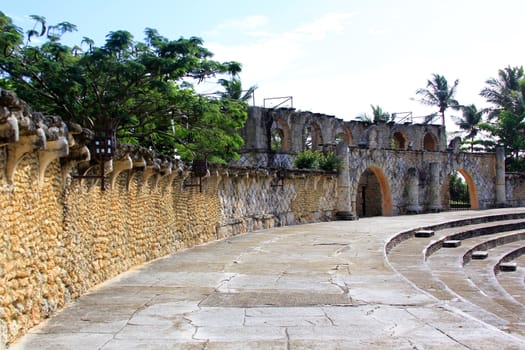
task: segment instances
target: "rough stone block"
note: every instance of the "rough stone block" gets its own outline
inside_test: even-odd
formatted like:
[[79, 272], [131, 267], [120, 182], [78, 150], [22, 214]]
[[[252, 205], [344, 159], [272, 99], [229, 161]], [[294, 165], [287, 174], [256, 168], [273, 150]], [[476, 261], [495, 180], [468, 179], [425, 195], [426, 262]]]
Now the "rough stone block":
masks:
[[426, 238], [434, 236], [434, 231], [432, 230], [419, 230], [415, 232], [415, 237], [422, 238]]
[[461, 246], [461, 241], [459, 240], [445, 240], [443, 243], [443, 247], [446, 248], [455, 248]]
[[500, 271], [507, 272], [516, 271], [517, 269], [517, 264], [514, 262], [507, 262], [505, 263], [501, 263], [499, 266]]
[[472, 259], [478, 260], [482, 260], [487, 258], [488, 256], [488, 252], [486, 251], [474, 251], [472, 254]]

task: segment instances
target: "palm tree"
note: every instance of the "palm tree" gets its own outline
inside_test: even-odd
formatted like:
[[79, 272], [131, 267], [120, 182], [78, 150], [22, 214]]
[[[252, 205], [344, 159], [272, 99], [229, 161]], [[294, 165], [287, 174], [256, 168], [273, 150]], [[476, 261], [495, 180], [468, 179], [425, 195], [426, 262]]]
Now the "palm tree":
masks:
[[370, 105], [372, 109], [373, 116], [373, 120], [376, 122], [379, 121], [383, 121], [385, 122], [389, 120], [390, 118], [390, 113], [386, 112], [378, 105], [374, 106], [375, 105]]
[[456, 125], [457, 125], [467, 134], [464, 136], [470, 139], [471, 149], [472, 153], [474, 149], [474, 139], [477, 135], [480, 130], [479, 124], [482, 122], [483, 110], [478, 110], [474, 103], [470, 105], [460, 107], [462, 111], [462, 118], [458, 118], [456, 121]]
[[257, 87], [256, 85], [252, 86], [246, 90], [242, 90], [242, 84], [240, 79], [236, 77], [232, 77], [231, 80], [225, 79], [219, 79], [218, 82], [225, 90], [224, 92], [220, 92], [220, 96], [227, 99], [236, 100], [246, 102], [252, 97]]
[[445, 124], [445, 111], [450, 107], [455, 109], [459, 109], [459, 103], [454, 97], [459, 80], [456, 79], [452, 87], [449, 88], [448, 82], [444, 76], [437, 74], [432, 74], [432, 79], [427, 81], [426, 89], [421, 88], [416, 91], [416, 95], [420, 96], [419, 102], [431, 106], [437, 106], [441, 117], [443, 127]]
[[523, 67], [512, 67], [508, 66], [507, 68], [498, 70], [498, 79], [494, 78], [490, 78], [485, 82], [488, 86], [481, 90], [480, 95], [486, 99], [490, 103], [495, 107], [488, 109], [488, 114], [489, 120], [497, 118], [502, 110], [506, 110], [511, 111], [517, 114], [522, 114], [525, 110], [523, 103], [523, 83], [519, 83], [524, 80], [525, 76]]
[[371, 104], [372, 112], [372, 116], [368, 115], [367, 113], [363, 113], [359, 114], [356, 118], [358, 121], [371, 123], [374, 122], [382, 121], [387, 122], [390, 118], [390, 113], [386, 112], [378, 105], [375, 106]]

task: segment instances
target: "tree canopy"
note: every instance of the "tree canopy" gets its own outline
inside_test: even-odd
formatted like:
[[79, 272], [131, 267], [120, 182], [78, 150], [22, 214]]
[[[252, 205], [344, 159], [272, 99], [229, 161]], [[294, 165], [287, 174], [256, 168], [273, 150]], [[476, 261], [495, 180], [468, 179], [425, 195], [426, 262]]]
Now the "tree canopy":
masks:
[[459, 103], [455, 98], [456, 90], [460, 80], [455, 80], [452, 86], [449, 87], [448, 82], [444, 76], [437, 74], [433, 74], [431, 79], [427, 81], [426, 88], [421, 88], [415, 91], [420, 98], [418, 101], [424, 104], [437, 107], [441, 117], [442, 125], [445, 126], [445, 112], [449, 107], [456, 109], [459, 107]]
[[489, 134], [490, 138], [485, 144], [489, 150], [496, 146], [504, 147], [507, 158], [507, 169], [513, 171], [522, 171], [525, 165], [524, 157], [525, 145], [525, 76], [523, 67], [509, 67], [498, 71], [498, 78], [491, 78], [486, 81], [487, 86], [481, 90], [480, 95], [484, 97], [492, 106], [485, 110], [487, 116], [487, 120], [480, 123], [480, 129]]
[[[206, 157], [211, 161], [223, 162], [238, 156], [236, 152], [242, 145], [243, 140], [235, 131], [243, 126], [247, 116], [247, 104], [240, 98], [225, 98], [228, 92], [217, 97], [198, 95], [192, 85], [219, 75], [222, 87], [241, 85], [238, 76], [242, 66], [236, 62], [219, 62], [212, 59], [213, 54], [203, 46], [203, 41], [198, 37], [182, 38], [172, 40], [160, 35], [155, 29], [146, 28], [144, 42], [135, 41], [131, 33], [121, 30], [110, 32], [103, 46], [96, 46], [92, 39], [85, 37], [79, 46], [69, 47], [61, 42], [62, 35], [76, 30], [76, 26], [68, 22], [62, 22], [56, 25], [48, 25], [44, 17], [32, 16], [36, 25], [24, 35], [22, 29], [15, 26], [10, 18], [0, 12], [0, 87], [12, 89], [35, 109], [44, 113], [58, 115], [68, 122], [73, 122], [92, 129], [116, 128], [119, 140], [148, 147], [164, 154], [178, 154], [187, 160]], [[42, 43], [33, 43], [38, 36]]]

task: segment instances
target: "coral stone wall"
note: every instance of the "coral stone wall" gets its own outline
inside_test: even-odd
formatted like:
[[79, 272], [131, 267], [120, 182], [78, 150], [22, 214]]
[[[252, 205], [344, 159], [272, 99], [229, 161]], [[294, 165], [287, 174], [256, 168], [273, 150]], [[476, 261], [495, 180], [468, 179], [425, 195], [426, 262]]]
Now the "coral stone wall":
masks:
[[521, 173], [508, 173], [506, 176], [506, 196], [508, 203], [514, 206], [521, 206], [525, 205], [525, 174]]
[[[144, 262], [202, 243], [254, 230], [276, 226], [330, 219], [336, 202], [336, 178], [332, 175], [302, 173], [300, 178], [286, 178], [278, 187], [273, 174], [237, 169], [224, 169], [212, 172], [210, 177], [203, 180], [203, 192], [195, 187], [183, 187], [183, 178], [180, 174], [148, 176], [141, 168], [118, 174], [112, 188], [102, 192], [99, 183], [94, 180], [79, 180], [63, 174], [65, 170], [57, 158], [47, 168], [42, 183], [38, 179], [39, 159], [36, 152], [26, 154], [18, 163], [12, 184], [0, 174], [0, 206], [2, 215], [0, 245], [0, 348], [23, 334], [29, 329], [96, 285]], [[4, 147], [0, 152], [0, 160], [5, 167], [6, 151]]]

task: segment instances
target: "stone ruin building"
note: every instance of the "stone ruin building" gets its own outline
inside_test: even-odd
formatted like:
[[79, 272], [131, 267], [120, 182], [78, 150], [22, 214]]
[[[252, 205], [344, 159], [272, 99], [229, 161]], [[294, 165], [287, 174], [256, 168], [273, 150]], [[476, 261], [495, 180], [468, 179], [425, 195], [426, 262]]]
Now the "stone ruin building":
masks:
[[[12, 92], [0, 90], [0, 205], [2, 214], [0, 244], [3, 248], [0, 257], [0, 327], [0, 349], [94, 286], [140, 264], [195, 245], [252, 231], [279, 226], [381, 215], [385, 216], [446, 210], [449, 206], [449, 175], [458, 170], [468, 183], [471, 209], [524, 204], [525, 182], [522, 174], [506, 174], [503, 150], [492, 153], [465, 153], [460, 150], [458, 138], [447, 145], [444, 126], [404, 123], [368, 123], [342, 120], [331, 116], [287, 109], [250, 108], [247, 124], [240, 132], [245, 141], [240, 160], [227, 166], [211, 166], [201, 186], [195, 188], [195, 172], [180, 162], [157, 155], [142, 147], [121, 145], [110, 160], [93, 159], [89, 143], [93, 136], [92, 131], [65, 122], [59, 117], [35, 112]], [[292, 169], [296, 153], [308, 149], [337, 153], [343, 164], [341, 172], [328, 172]], [[102, 169], [104, 181], [97, 176]], [[101, 191], [105, 181], [108, 189]]]
[[300, 112], [290, 108], [276, 109], [252, 107], [246, 124], [241, 133], [245, 140], [240, 164], [251, 167], [272, 168], [291, 168], [295, 154], [306, 149], [336, 152], [344, 161], [344, 167], [338, 178], [339, 199], [337, 215], [341, 218], [354, 218], [366, 216], [408, 214], [441, 211], [449, 208], [449, 176], [457, 171], [464, 177], [469, 189], [471, 209], [482, 209], [508, 205], [516, 191], [513, 186], [506, 186], [506, 179], [503, 149], [499, 149], [496, 153], [467, 153], [460, 150], [460, 138], [455, 138], [447, 145], [445, 127], [439, 125], [386, 122], [371, 123], [358, 121], [344, 121], [333, 116], [307, 112]]

